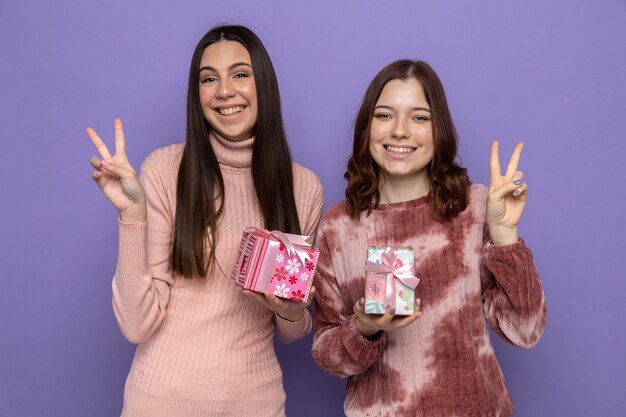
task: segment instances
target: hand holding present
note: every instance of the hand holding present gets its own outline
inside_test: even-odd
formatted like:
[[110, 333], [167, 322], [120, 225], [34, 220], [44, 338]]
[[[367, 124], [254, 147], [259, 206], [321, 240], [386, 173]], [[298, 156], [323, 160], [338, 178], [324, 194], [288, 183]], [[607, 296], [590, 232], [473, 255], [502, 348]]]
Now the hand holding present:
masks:
[[356, 328], [362, 336], [368, 338], [374, 335], [380, 331], [389, 331], [405, 327], [413, 323], [423, 314], [416, 308], [413, 314], [409, 316], [394, 316], [394, 312], [388, 305], [383, 315], [373, 315], [365, 313], [364, 308], [366, 299], [362, 298], [355, 303], [353, 308], [354, 312], [357, 317], [356, 322]]
[[311, 287], [308, 300], [307, 302], [301, 302], [284, 299], [270, 293], [265, 293], [263, 294], [248, 290], [238, 286], [236, 287], [243, 292], [243, 294], [274, 312], [284, 319], [294, 322], [300, 321], [304, 315], [304, 311], [311, 303], [315, 294], [315, 287]]

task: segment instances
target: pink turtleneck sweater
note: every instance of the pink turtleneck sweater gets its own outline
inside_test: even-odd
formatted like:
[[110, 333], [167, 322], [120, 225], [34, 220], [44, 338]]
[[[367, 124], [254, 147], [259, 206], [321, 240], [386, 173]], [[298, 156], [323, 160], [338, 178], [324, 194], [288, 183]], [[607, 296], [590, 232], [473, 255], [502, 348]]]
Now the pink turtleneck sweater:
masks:
[[[256, 196], [251, 171], [253, 139], [237, 143], [213, 136], [211, 142], [219, 162], [225, 184], [224, 210], [218, 226], [217, 264], [213, 274], [203, 282], [180, 278], [169, 271], [169, 263], [175, 214], [177, 174], [184, 145], [178, 144], [158, 149], [148, 156], [141, 168], [141, 181], [145, 190], [148, 207], [148, 221], [144, 224], [119, 224], [119, 259], [113, 285], [113, 306], [115, 315], [122, 332], [128, 340], [138, 345], [125, 388], [123, 417], [156, 417], [245, 416], [254, 410], [254, 416], [284, 416], [285, 395], [282, 385], [282, 373], [274, 351], [272, 337], [275, 331], [280, 339], [287, 342], [296, 340], [306, 335], [312, 326], [308, 311], [300, 322], [289, 322], [237, 291], [230, 274], [236, 261], [242, 228], [246, 226], [263, 227], [263, 220]], [[303, 234], [313, 235], [320, 217], [323, 200], [322, 188], [317, 175], [294, 162], [293, 167], [296, 204]]]

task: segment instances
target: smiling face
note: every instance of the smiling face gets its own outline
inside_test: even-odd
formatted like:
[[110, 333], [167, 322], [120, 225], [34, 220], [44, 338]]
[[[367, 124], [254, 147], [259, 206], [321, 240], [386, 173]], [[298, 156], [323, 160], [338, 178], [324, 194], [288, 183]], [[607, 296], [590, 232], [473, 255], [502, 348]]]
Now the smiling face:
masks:
[[417, 184], [428, 180], [428, 167], [433, 157], [434, 148], [433, 141], [433, 131], [430, 108], [421, 84], [414, 77], [406, 80], [395, 79], [388, 82], [384, 87], [375, 105], [370, 127], [370, 137], [369, 148], [371, 156], [380, 168], [379, 175], [384, 176], [387, 181], [415, 179]]
[[238, 42], [232, 41], [218, 41], [206, 47], [202, 55], [199, 73], [199, 93], [200, 103], [204, 117], [215, 131], [227, 139], [234, 141], [240, 141], [248, 139], [254, 136], [258, 110], [256, 88], [250, 55], [244, 46]]

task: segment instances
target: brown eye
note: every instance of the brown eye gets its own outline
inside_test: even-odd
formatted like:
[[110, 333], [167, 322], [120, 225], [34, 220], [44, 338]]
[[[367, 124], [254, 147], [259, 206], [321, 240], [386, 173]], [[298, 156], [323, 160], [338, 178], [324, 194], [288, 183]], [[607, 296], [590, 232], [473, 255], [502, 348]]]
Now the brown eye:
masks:
[[204, 84], [216, 81], [217, 79], [216, 77], [212, 76], [207, 76], [202, 78], [201, 78], [200, 82], [203, 84]]

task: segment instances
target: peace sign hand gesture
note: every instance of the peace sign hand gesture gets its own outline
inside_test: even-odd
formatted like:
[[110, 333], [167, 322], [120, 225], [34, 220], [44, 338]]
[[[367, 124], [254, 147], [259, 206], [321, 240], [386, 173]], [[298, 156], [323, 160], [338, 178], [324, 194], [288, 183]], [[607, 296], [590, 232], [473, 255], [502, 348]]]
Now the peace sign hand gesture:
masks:
[[96, 132], [91, 128], [87, 128], [86, 132], [103, 159], [101, 160], [94, 156], [90, 161], [91, 165], [96, 169], [91, 176], [106, 196], [119, 211], [120, 220], [127, 223], [140, 222], [145, 222], [147, 218], [144, 192], [135, 171], [129, 162], [125, 152], [125, 138], [121, 119], [115, 119], [115, 154], [111, 155], [108, 148]]
[[528, 192], [527, 184], [523, 182], [523, 173], [517, 169], [524, 143], [517, 143], [507, 167], [505, 175], [501, 175], [499, 156], [498, 152], [499, 146], [498, 140], [493, 140], [491, 148], [490, 168], [491, 174], [489, 192], [487, 203], [486, 219], [492, 243], [496, 245], [504, 245], [513, 244], [518, 241], [518, 224], [525, 206]]

